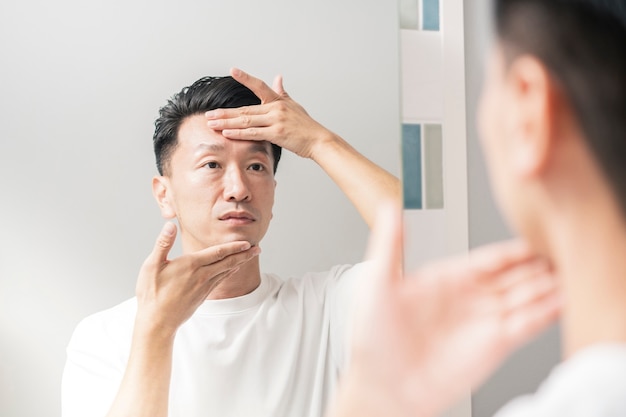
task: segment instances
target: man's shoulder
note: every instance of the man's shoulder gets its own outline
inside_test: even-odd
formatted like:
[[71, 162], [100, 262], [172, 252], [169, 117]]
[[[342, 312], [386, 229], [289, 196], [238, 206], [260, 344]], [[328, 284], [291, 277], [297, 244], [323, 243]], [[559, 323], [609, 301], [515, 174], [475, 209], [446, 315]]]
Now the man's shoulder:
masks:
[[345, 264], [337, 265], [325, 270], [307, 272], [297, 275], [291, 275], [286, 277], [271, 273], [264, 273], [263, 276], [269, 282], [271, 287], [294, 286], [299, 286], [306, 285], [309, 283], [323, 283], [340, 277], [345, 273], [355, 267], [355, 265]]
[[264, 274], [265, 278], [270, 282], [270, 293], [286, 295], [301, 293], [314, 293], [323, 298], [328, 293], [341, 286], [351, 286], [353, 282], [363, 275], [363, 270], [367, 263], [359, 263], [357, 264], [346, 264], [336, 265], [324, 271], [307, 272], [301, 275], [295, 276], [291, 276], [285, 279], [273, 274]]
[[523, 396], [513, 400], [497, 413], [495, 417], [550, 416], [560, 415], [575, 416], [591, 416], [602, 417], [626, 415], [626, 398], [623, 392], [623, 388], [626, 381], [626, 344], [599, 344], [584, 349], [565, 361], [556, 366], [534, 395]]
[[349, 275], [360, 274], [367, 262], [361, 262], [363, 263], [351, 264], [342, 264], [336, 265], [328, 269], [319, 271], [310, 271], [298, 276], [293, 276], [287, 279], [283, 279], [273, 274], [267, 274], [275, 277], [275, 279], [285, 282], [292, 281], [305, 281], [328, 280], [339, 279]]
[[128, 339], [132, 334], [137, 305], [136, 298], [133, 297], [112, 307], [92, 314], [86, 317], [79, 322], [75, 329], [69, 346], [96, 343], [104, 339], [113, 340]]
[[136, 313], [137, 305], [136, 297], [132, 297], [112, 307], [92, 314], [88, 316], [81, 321], [81, 324], [86, 323], [88, 324], [103, 323], [114, 321], [133, 319]]

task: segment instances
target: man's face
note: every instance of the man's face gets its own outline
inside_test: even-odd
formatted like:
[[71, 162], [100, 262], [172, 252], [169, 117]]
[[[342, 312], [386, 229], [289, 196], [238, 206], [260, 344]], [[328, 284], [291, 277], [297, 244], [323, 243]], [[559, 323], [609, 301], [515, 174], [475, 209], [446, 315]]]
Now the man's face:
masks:
[[166, 188], [164, 200], [158, 198], [164, 217], [177, 217], [181, 229], [184, 251], [195, 251], [220, 243], [242, 240], [258, 245], [268, 228], [272, 215], [275, 185], [271, 144], [267, 142], [238, 141], [226, 139], [220, 133], [208, 128], [204, 115], [193, 115], [184, 120], [179, 129], [177, 145], [170, 158], [168, 175], [160, 178]]

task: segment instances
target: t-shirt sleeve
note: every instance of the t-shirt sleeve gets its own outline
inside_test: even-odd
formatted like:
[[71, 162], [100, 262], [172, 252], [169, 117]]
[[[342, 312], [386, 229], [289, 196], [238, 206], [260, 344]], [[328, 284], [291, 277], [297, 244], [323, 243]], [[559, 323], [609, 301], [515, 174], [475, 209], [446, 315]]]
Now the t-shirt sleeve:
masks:
[[542, 383], [540, 387], [534, 395], [521, 397], [513, 400], [497, 413], [495, 417], [551, 417], [556, 416], [579, 417], [611, 417], [626, 416], [626, 396], [623, 391], [626, 384], [626, 345], [595, 345], [585, 349], [559, 365], [552, 371], [548, 379]]
[[367, 276], [366, 271], [369, 265], [368, 261], [353, 266], [345, 265], [334, 268], [331, 272], [333, 274], [332, 281], [334, 285], [329, 286], [329, 300], [331, 304], [330, 331], [331, 350], [337, 371], [341, 373], [348, 361], [349, 345], [349, 337], [351, 330], [351, 318], [355, 303], [354, 301], [360, 285]]
[[107, 414], [119, 387], [126, 365], [128, 352], [126, 347], [121, 345], [116, 336], [120, 333], [128, 330], [123, 328], [112, 329], [104, 318], [102, 312], [81, 321], [75, 330], [67, 348], [67, 357], [62, 380], [62, 417], [103, 417]]

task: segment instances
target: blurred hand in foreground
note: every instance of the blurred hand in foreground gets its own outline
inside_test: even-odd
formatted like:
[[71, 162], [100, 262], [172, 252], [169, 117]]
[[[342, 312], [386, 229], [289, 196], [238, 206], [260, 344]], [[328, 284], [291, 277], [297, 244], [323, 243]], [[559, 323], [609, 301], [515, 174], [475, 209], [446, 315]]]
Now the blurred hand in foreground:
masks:
[[340, 388], [328, 415], [332, 417], [355, 416], [435, 416], [450, 406], [464, 394], [479, 386], [513, 350], [548, 326], [558, 316], [559, 302], [556, 280], [546, 262], [535, 256], [529, 247], [521, 241], [499, 243], [475, 250], [466, 256], [430, 265], [403, 278], [401, 209], [387, 206], [379, 214], [371, 239], [368, 253], [373, 262], [357, 308], [351, 341], [352, 346], [350, 363], [340, 383]]

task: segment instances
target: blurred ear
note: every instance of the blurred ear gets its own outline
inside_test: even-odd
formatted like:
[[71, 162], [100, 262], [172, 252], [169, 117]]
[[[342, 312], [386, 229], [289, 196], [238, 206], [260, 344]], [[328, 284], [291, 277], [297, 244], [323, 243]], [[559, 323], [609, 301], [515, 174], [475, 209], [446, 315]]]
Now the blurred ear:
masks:
[[515, 59], [510, 66], [506, 77], [507, 87], [511, 101], [510, 116], [513, 123], [510, 138], [510, 147], [512, 168], [517, 175], [524, 177], [532, 177], [542, 174], [548, 163], [554, 148], [555, 105], [556, 93], [552, 79], [544, 64], [535, 57], [526, 55]]
[[160, 209], [162, 217], [168, 219], [172, 219], [176, 217], [176, 211], [174, 206], [170, 200], [169, 195], [169, 182], [167, 178], [163, 176], [154, 176], [152, 182], [152, 187], [153, 195], [155, 198]]

